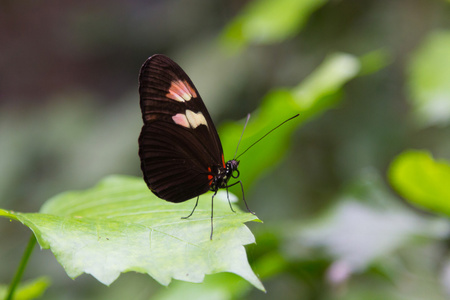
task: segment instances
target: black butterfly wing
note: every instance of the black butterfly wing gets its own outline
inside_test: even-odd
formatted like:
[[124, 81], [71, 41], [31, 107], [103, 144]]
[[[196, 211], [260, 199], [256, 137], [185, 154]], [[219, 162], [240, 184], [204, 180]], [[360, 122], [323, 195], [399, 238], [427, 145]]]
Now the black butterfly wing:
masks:
[[188, 76], [175, 62], [163, 55], [153, 55], [144, 64], [141, 69], [139, 79], [140, 106], [144, 123], [139, 139], [139, 153], [144, 179], [150, 189], [160, 198], [173, 202], [181, 202], [195, 197], [208, 191], [213, 178], [213, 170], [220, 166], [224, 167], [222, 146], [216, 130], [209, 114], [197, 90]]

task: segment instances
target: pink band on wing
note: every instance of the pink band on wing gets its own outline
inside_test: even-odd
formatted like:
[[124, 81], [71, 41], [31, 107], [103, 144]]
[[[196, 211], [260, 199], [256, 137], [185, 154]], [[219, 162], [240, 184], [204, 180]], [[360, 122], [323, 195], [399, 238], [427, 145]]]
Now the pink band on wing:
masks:
[[197, 95], [194, 89], [190, 86], [188, 82], [186, 81], [176, 80], [178, 81], [172, 81], [168, 92], [165, 96], [169, 98], [179, 102], [185, 102], [190, 100], [193, 98], [197, 97]]
[[186, 128], [190, 128], [190, 125], [187, 119], [186, 115], [182, 114], [177, 114], [173, 116], [172, 117], [173, 121], [177, 124]]

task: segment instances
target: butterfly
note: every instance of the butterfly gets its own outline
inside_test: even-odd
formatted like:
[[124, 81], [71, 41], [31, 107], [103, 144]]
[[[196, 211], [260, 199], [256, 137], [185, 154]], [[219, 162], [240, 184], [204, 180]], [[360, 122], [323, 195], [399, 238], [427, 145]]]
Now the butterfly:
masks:
[[[140, 106], [144, 123], [139, 138], [139, 154], [144, 180], [151, 191], [158, 197], [170, 202], [179, 203], [197, 197], [196, 203], [191, 213], [185, 218], [189, 218], [197, 207], [199, 196], [209, 191], [213, 191], [211, 206], [211, 240], [213, 232], [213, 200], [219, 189], [226, 188], [228, 196], [228, 188], [235, 185], [240, 184], [244, 202], [249, 212], [254, 214], [249, 208], [245, 200], [243, 185], [240, 180], [228, 185], [230, 179], [237, 179], [239, 175], [238, 167], [240, 162], [234, 158], [225, 162], [221, 141], [208, 111], [192, 81], [179, 65], [165, 55], [155, 54], [147, 59], [141, 68], [139, 76], [139, 84]], [[297, 114], [271, 130], [245, 150], [241, 155], [274, 130], [286, 122], [298, 116]], [[229, 202], [232, 212], [234, 210]]]
[[194, 211], [198, 203], [199, 196], [209, 191], [213, 191], [211, 218], [211, 240], [213, 228], [213, 200], [219, 189], [229, 187], [239, 183], [243, 192], [242, 182], [238, 181], [230, 185], [228, 183], [230, 179], [239, 177], [239, 161], [233, 159], [225, 162], [221, 141], [208, 111], [192, 81], [179, 65], [165, 55], [157, 54], [147, 59], [141, 68], [139, 76], [139, 83], [140, 105], [144, 124], [139, 137], [139, 154], [144, 180], [149, 188], [156, 196], [170, 202], [179, 203], [197, 197], [197, 201], [190, 215], [184, 218], [190, 217]]

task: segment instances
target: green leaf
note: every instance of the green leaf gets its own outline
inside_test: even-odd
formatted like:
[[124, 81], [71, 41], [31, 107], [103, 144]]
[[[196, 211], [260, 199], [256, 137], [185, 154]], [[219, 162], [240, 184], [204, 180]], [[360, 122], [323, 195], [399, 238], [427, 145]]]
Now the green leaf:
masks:
[[[26, 300], [35, 299], [41, 297], [50, 285], [50, 280], [46, 277], [39, 277], [39, 278], [22, 283], [18, 287], [16, 291], [13, 300]], [[0, 285], [0, 299], [4, 299], [6, 297], [8, 290], [8, 286]]]
[[243, 245], [255, 242], [254, 236], [243, 223], [259, 219], [255, 216], [235, 208], [236, 213], [231, 212], [224, 193], [216, 196], [214, 203], [214, 240], [210, 240], [211, 193], [201, 196], [196, 211], [189, 219], [180, 219], [190, 213], [194, 205], [193, 200], [178, 204], [166, 202], [154, 196], [140, 178], [120, 176], [112, 176], [105, 179], [93, 188], [85, 191], [76, 191], [63, 193], [46, 202], [39, 213], [22, 213], [0, 210], [0, 215], [21, 221], [33, 231], [42, 248], [49, 248], [70, 277], [75, 278], [84, 272], [90, 274], [103, 283], [109, 286], [123, 272], [134, 271], [148, 274], [161, 284], [168, 285], [172, 278], [192, 282], [202, 282], [205, 274], [224, 272], [234, 273], [242, 277], [259, 289], [264, 291], [264, 287], [250, 268]]
[[326, 0], [280, 0], [276, 1], [266, 0], [254, 0], [249, 3], [235, 19], [228, 26], [225, 30], [222, 38], [222, 42], [229, 47], [238, 49], [250, 43], [265, 44], [280, 42], [297, 34], [306, 22], [311, 13], [326, 3]]
[[420, 125], [445, 125], [449, 124], [450, 116], [450, 31], [440, 31], [430, 34], [424, 42], [413, 55], [410, 61], [409, 68], [408, 88], [415, 115]]
[[450, 216], [450, 162], [442, 160], [436, 162], [429, 153], [424, 151], [411, 151], [404, 152], [395, 158], [390, 166], [388, 175], [391, 184], [400, 195], [413, 204], [425, 209]]
[[[260, 176], [262, 172], [267, 170], [281, 160], [287, 150], [291, 134], [301, 124], [312, 119], [321, 113], [335, 106], [340, 99], [342, 86], [347, 82], [359, 74], [360, 64], [358, 58], [347, 54], [338, 53], [328, 56], [323, 63], [308, 77], [296, 86], [290, 89], [277, 89], [270, 92], [265, 96], [259, 110], [253, 113], [239, 148], [238, 155], [246, 149], [254, 142], [283, 121], [298, 113], [299, 117], [283, 125], [267, 138], [258, 143], [258, 151], [250, 150], [246, 153], [239, 166], [240, 170], [240, 178], [246, 187], [252, 184], [255, 179]], [[226, 157], [234, 153], [236, 145], [236, 137], [241, 136], [244, 120], [240, 123], [228, 123], [220, 128], [220, 134]]]

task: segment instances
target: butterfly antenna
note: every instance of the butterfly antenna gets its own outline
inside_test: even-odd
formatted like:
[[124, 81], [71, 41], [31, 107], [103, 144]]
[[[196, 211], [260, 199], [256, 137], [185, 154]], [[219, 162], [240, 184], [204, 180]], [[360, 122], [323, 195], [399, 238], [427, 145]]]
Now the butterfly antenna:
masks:
[[[284, 121], [280, 124], [274, 128], [272, 129], [247, 148], [247, 149], [234, 159], [240, 158], [238, 157], [242, 156], [245, 153], [252, 147], [268, 135], [275, 130], [287, 122], [299, 116], [299, 114], [296, 115]], [[247, 120], [248, 122], [248, 119]], [[245, 127], [244, 128], [245, 130]], [[241, 137], [242, 139], [242, 136]]]
[[235, 154], [233, 160], [235, 159], [237, 154], [238, 148], [242, 139], [244, 132], [250, 118], [250, 112], [247, 116], [247, 118], [243, 129], [238, 143]]

